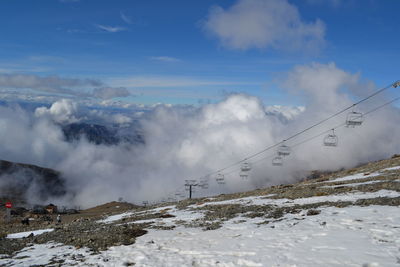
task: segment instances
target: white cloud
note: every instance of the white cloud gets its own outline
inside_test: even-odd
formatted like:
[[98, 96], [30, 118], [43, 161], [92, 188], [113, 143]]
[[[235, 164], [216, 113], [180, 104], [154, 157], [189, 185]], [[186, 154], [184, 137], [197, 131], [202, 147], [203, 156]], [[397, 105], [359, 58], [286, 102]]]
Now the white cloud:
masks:
[[293, 120], [303, 112], [305, 111], [305, 107], [303, 106], [294, 107], [288, 106], [276, 105], [272, 105], [274, 106], [267, 106], [265, 109], [266, 114], [275, 116], [283, 122], [287, 122]]
[[71, 100], [67, 99], [63, 99], [61, 100], [56, 102], [52, 104], [50, 108], [42, 107], [37, 108], [35, 111], [35, 116], [40, 117], [47, 117], [51, 118], [51, 120], [56, 122], [59, 123], [74, 123], [79, 121], [80, 119], [77, 118], [77, 114], [79, 111], [78, 105]]
[[24, 74], [0, 74], [0, 88], [7, 89], [32, 89], [40, 91], [56, 93], [60, 93], [72, 95], [81, 95], [81, 93], [68, 89], [72, 87], [93, 86], [99, 86], [103, 84], [99, 81], [91, 79], [85, 79], [63, 78], [54, 75], [52, 76], [43, 76]]
[[109, 83], [115, 86], [131, 87], [135, 88], [142, 87], [182, 87], [205, 86], [231, 85], [257, 84], [256, 83], [252, 83], [223, 80], [214, 80], [200, 79], [192, 77], [176, 76], [136, 76], [132, 77], [127, 77], [115, 78], [109, 79]]
[[[122, 197], [128, 201], [157, 200], [183, 185], [186, 178], [194, 179], [240, 160], [293, 134], [351, 104], [355, 97], [351, 88], [362, 85], [359, 75], [342, 70], [334, 64], [320, 64], [314, 63], [296, 67], [287, 74], [282, 83], [291, 90], [307, 98], [306, 109], [291, 110], [278, 107], [274, 109], [287, 112], [293, 119], [284, 123], [265, 114], [267, 109], [257, 97], [241, 94], [231, 95], [221, 102], [200, 107], [159, 105], [140, 117], [145, 144], [137, 146], [121, 145], [109, 146], [92, 144], [82, 140], [72, 144], [65, 142], [60, 128], [54, 121], [74, 121], [86, 117], [90, 119], [107, 115], [102, 111], [82, 110], [71, 101], [62, 101], [55, 103], [49, 108], [38, 108], [35, 116], [14, 107], [0, 107], [0, 155], [9, 160], [36, 164], [60, 170], [66, 178], [69, 190], [74, 190], [76, 205], [90, 206]], [[322, 136], [296, 148], [292, 146], [345, 121], [345, 113], [318, 127], [287, 142], [292, 148], [292, 154], [286, 158], [282, 168], [271, 166], [271, 158], [276, 152], [271, 150], [257, 158], [259, 164], [253, 164], [249, 181], [243, 182], [238, 174], [238, 168], [225, 171], [227, 183], [222, 187], [216, 184], [214, 177], [210, 177], [210, 187], [208, 191], [197, 191], [195, 195], [235, 192], [273, 184], [280, 184], [302, 178], [311, 170], [329, 170], [352, 166], [398, 153], [399, 149], [400, 124], [393, 123], [400, 120], [400, 111], [396, 108], [388, 106], [378, 112], [368, 116], [359, 128], [341, 128], [335, 131], [339, 138], [339, 147], [327, 148], [322, 145]], [[112, 116], [116, 113], [108, 113], [110, 122], [128, 123], [139, 118], [132, 115]], [[375, 98], [361, 104], [356, 110], [367, 111], [385, 102]], [[356, 92], [361, 95], [367, 93], [365, 89]]]
[[96, 27], [102, 30], [107, 32], [114, 33], [125, 31], [127, 30], [126, 28], [118, 26], [113, 26], [103, 25], [97, 24]]
[[128, 24], [132, 24], [132, 19], [121, 11], [120, 14], [121, 19], [126, 23]]
[[[107, 99], [117, 97], [125, 97], [131, 95], [127, 89], [123, 87], [113, 87], [105, 86], [103, 82], [93, 79], [63, 78], [56, 76], [44, 76], [25, 74], [2, 74], [0, 71], [0, 96], [8, 97], [13, 95], [10, 90], [29, 89], [39, 92], [53, 93], [53, 95], [46, 95], [50, 98], [56, 97], [56, 94], [62, 94], [65, 99], [65, 95], [81, 97], [93, 97], [103, 99]], [[91, 93], [89, 90], [79, 90], [81, 89], [85, 89], [88, 87], [94, 88]], [[30, 94], [23, 94], [20, 96], [26, 96]]]
[[109, 99], [117, 97], [126, 97], [131, 95], [129, 91], [126, 88], [122, 87], [102, 87], [100, 88], [95, 88], [93, 91], [93, 95], [98, 98], [105, 99]]
[[312, 52], [319, 50], [324, 43], [325, 26], [323, 22], [318, 19], [314, 22], [304, 22], [301, 17], [297, 8], [286, 0], [238, 0], [235, 4], [225, 10], [218, 6], [212, 8], [203, 26], [206, 32], [218, 38], [223, 46], [232, 49], [244, 50], [253, 48], [260, 49], [271, 48], [279, 50], [288, 50], [297, 51], [306, 50]]
[[181, 61], [180, 59], [172, 57], [166, 56], [158, 56], [156, 57], [150, 57], [151, 60], [166, 62], [177, 62]]
[[[333, 111], [349, 102], [348, 97], [345, 93], [340, 91], [344, 88], [348, 88], [356, 86], [359, 81], [359, 74], [351, 74], [339, 68], [333, 63], [326, 64], [313, 63], [306, 65], [301, 65], [294, 67], [292, 71], [285, 78], [284, 86], [291, 89], [292, 92], [301, 93], [305, 98], [309, 105], [324, 106], [326, 111], [329, 107]], [[314, 77], [311, 80], [310, 77]]]
[[341, 0], [306, 0], [307, 3], [314, 5], [319, 4], [317, 5], [322, 5], [326, 4], [330, 5], [334, 7], [338, 7], [343, 4], [343, 1]]

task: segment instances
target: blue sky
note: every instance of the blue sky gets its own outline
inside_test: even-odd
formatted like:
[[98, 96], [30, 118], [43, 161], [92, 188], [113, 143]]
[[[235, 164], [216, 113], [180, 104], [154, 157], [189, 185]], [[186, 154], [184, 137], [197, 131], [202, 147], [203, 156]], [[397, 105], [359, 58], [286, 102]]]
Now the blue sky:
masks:
[[[234, 92], [243, 92], [260, 97], [268, 105], [302, 105], [301, 101], [280, 88], [276, 81], [279, 76], [296, 66], [313, 62], [325, 63], [334, 62], [339, 68], [352, 73], [359, 72], [363, 78], [373, 81], [379, 86], [384, 86], [398, 79], [400, 58], [399, 49], [400, 42], [398, 13], [400, 0], [299, 0], [183, 1], [165, 1], [44, 0], [38, 1], [24, 0], [3, 0], [0, 5], [0, 75], [6, 75], [7, 82], [0, 83], [0, 91], [17, 94], [65, 94], [75, 98], [87, 98], [92, 87], [119, 88], [114, 99], [141, 104], [165, 103], [178, 104], [193, 104], [219, 101], [227, 94]], [[52, 88], [42, 88], [38, 84], [19, 86], [8, 82], [17, 74], [32, 77], [56, 76], [63, 80], [61, 87], [72, 91], [58, 91]], [[67, 79], [94, 80], [102, 81], [100, 86], [90, 82], [70, 83]], [[123, 89], [131, 95], [123, 93]]]

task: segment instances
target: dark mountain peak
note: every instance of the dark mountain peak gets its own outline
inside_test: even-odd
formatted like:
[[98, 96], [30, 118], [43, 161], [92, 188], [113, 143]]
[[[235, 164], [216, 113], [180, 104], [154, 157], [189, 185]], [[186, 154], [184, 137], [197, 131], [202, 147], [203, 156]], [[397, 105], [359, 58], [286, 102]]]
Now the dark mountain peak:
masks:
[[70, 142], [81, 139], [82, 137], [86, 138], [89, 142], [97, 144], [114, 145], [124, 142], [134, 144], [144, 144], [144, 139], [142, 135], [136, 129], [132, 129], [132, 132], [129, 134], [121, 134], [119, 127], [108, 127], [103, 125], [88, 123], [73, 123], [66, 125], [62, 126], [63, 132], [67, 141]]
[[0, 178], [2, 182], [0, 186], [0, 197], [6, 199], [12, 199], [17, 200], [20, 202], [26, 202], [28, 195], [36, 197], [34, 201], [43, 202], [50, 198], [56, 197], [60, 197], [66, 194], [65, 182], [60, 173], [52, 169], [40, 167], [35, 165], [11, 162], [10, 161], [0, 160]]

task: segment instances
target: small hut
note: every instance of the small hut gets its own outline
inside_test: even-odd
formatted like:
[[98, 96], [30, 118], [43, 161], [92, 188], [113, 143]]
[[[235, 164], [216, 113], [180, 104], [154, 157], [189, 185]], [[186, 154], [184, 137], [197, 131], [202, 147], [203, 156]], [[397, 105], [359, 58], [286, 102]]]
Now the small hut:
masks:
[[48, 213], [51, 214], [57, 213], [58, 210], [56, 205], [52, 204], [50, 204], [45, 207], [45, 208]]

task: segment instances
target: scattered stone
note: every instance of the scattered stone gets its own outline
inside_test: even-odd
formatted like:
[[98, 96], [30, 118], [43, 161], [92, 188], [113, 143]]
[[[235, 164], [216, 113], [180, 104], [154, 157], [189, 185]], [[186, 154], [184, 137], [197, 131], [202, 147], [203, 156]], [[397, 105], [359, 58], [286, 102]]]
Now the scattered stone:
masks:
[[320, 210], [310, 209], [312, 210], [308, 210], [307, 215], [307, 216], [311, 216], [320, 214], [322, 212]]

